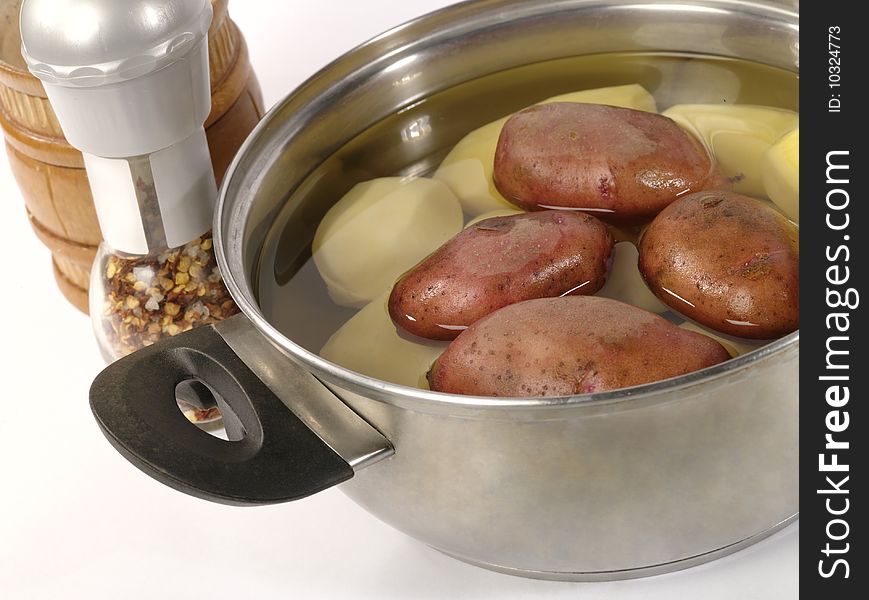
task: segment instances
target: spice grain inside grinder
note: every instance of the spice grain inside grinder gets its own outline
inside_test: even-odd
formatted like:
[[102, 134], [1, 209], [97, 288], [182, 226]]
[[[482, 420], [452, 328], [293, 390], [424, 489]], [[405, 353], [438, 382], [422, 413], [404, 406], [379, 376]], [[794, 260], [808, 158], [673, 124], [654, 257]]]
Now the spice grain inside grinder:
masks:
[[96, 337], [105, 360], [110, 362], [163, 338], [218, 320], [237, 312], [216, 265], [210, 233], [217, 190], [204, 128], [211, 106], [207, 38], [213, 8], [208, 0], [24, 0], [21, 10], [22, 52], [30, 72], [42, 82], [68, 141], [82, 152], [104, 241], [93, 266], [90, 291], [90, 309]]

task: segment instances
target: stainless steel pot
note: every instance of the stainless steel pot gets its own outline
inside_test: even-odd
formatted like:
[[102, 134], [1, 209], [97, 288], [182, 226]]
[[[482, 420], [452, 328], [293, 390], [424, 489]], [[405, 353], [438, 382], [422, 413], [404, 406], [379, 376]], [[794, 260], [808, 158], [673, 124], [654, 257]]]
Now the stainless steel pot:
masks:
[[[526, 104], [544, 91], [501, 81], [499, 91], [473, 110], [458, 110], [447, 101], [419, 105], [420, 100], [494, 73], [551, 60], [603, 52], [672, 51], [735, 57], [797, 71], [798, 14], [777, 4], [736, 0], [650, 1], [559, 0], [544, 2], [486, 0], [449, 7], [386, 33], [330, 64], [274, 108], [249, 138], [227, 175], [214, 223], [217, 252], [227, 285], [245, 315], [173, 338], [115, 363], [96, 379], [91, 393], [92, 409], [109, 440], [136, 465], [163, 482], [188, 493], [224, 503], [253, 504], [291, 500], [339, 483], [349, 496], [385, 522], [452, 556], [490, 569], [539, 578], [584, 580], [638, 577], [691, 566], [737, 550], [783, 527], [797, 517], [798, 333], [727, 363], [679, 378], [618, 391], [576, 397], [499, 399], [445, 395], [375, 380], [332, 364], [287, 338], [265, 317], [256, 293], [262, 273], [291, 272], [305, 259], [317, 222], [341, 192], [360, 179], [377, 175], [426, 172], [465, 131]], [[176, 385], [197, 378], [216, 392], [232, 442], [218, 440], [189, 425], [174, 405]], [[425, 118], [429, 133], [408, 145], [393, 129], [368, 136], [380, 121], [401, 110], [411, 126]]]

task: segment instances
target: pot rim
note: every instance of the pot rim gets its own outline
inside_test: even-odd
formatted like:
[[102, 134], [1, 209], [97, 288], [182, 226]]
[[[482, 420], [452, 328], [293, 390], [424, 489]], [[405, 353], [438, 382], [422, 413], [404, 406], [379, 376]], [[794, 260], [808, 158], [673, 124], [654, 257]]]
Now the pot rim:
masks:
[[[266, 339], [287, 357], [299, 363], [315, 375], [344, 389], [392, 404], [421, 408], [427, 406], [437, 409], [535, 409], [608, 406], [628, 402], [633, 406], [643, 399], [659, 402], [673, 401], [672, 393], [715, 382], [728, 375], [751, 374], [750, 367], [758, 367], [799, 350], [799, 330], [743, 355], [692, 373], [631, 387], [579, 395], [552, 397], [492, 397], [449, 394], [387, 382], [342, 367], [295, 343], [271, 324], [261, 311], [250, 286], [239, 283], [226, 252], [227, 242], [221, 225], [225, 219], [233, 217], [227, 209], [230, 184], [241, 170], [241, 162], [257, 140], [265, 134], [285, 106], [298, 99], [306, 90], [319, 82], [347, 75], [348, 64], [358, 68], [359, 64], [354, 61], [360, 54], [387, 43], [406, 29], [481, 6], [504, 6], [517, 4], [516, 0], [468, 0], [426, 14], [392, 28], [343, 54], [311, 76], [270, 109], [244, 142], [228, 169], [219, 193], [213, 231], [215, 254], [229, 292], [243, 314]], [[707, 9], [712, 10], [757, 11], [786, 20], [798, 30], [798, 12], [779, 2], [759, 0], [675, 0], [668, 5], [674, 9], [690, 10]], [[555, 4], [567, 6], [612, 8], [615, 2], [604, 0], [558, 0]], [[628, 0], [618, 8], [650, 8], [658, 3], [653, 0]], [[248, 277], [240, 266], [243, 281]]]

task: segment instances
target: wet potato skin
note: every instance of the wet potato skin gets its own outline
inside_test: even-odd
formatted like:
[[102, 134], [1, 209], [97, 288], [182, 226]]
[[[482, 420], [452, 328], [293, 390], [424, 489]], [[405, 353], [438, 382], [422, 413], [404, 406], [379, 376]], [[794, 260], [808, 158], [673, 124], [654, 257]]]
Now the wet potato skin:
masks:
[[561, 396], [591, 393], [637, 385], [685, 374], [728, 360], [731, 356], [719, 343], [706, 336], [681, 329], [658, 315], [614, 300], [586, 295], [531, 300], [506, 307], [478, 321], [454, 340], [435, 363], [428, 375], [431, 389], [442, 392], [471, 395], [508, 397]]
[[778, 338], [799, 328], [799, 233], [797, 227], [767, 204], [749, 197], [726, 191], [709, 191], [686, 196], [665, 209], [646, 230], [640, 243], [639, 268], [646, 282], [657, 296], [675, 310], [714, 330], [739, 337], [764, 340]]
[[700, 144], [668, 118], [648, 112], [602, 105], [575, 103], [554, 103], [530, 107], [515, 114], [504, 125], [498, 143], [495, 157], [494, 178], [498, 190], [510, 201], [527, 210], [538, 210], [542, 208], [588, 209], [607, 222], [634, 223], [651, 218], [682, 194], [722, 185], [723, 181], [712, 160]]
[[402, 277], [395, 285], [389, 298], [389, 312], [395, 323], [409, 333], [430, 339], [449, 340], [456, 338], [464, 327], [507, 305], [534, 298], [561, 296], [565, 294], [593, 294], [603, 286], [614, 244], [613, 236], [602, 222], [584, 213], [556, 211], [541, 211], [486, 219], [467, 228]]

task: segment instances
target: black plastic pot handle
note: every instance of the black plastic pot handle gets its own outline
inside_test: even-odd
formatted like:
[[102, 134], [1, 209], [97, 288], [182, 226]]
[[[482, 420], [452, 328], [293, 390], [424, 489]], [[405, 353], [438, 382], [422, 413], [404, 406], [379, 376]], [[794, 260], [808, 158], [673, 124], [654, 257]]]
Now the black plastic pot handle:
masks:
[[[95, 380], [90, 391], [91, 408], [100, 427], [113, 446], [133, 464], [162, 483], [188, 494], [219, 503], [241, 505], [278, 503], [302, 498], [351, 478], [354, 470], [284, 405], [232, 350], [212, 326], [205, 326], [160, 342], [130, 355], [108, 366]], [[242, 438], [235, 441], [221, 440], [201, 430], [187, 420], [176, 405], [176, 385], [192, 379], [200, 381], [213, 391], [230, 436]]]

